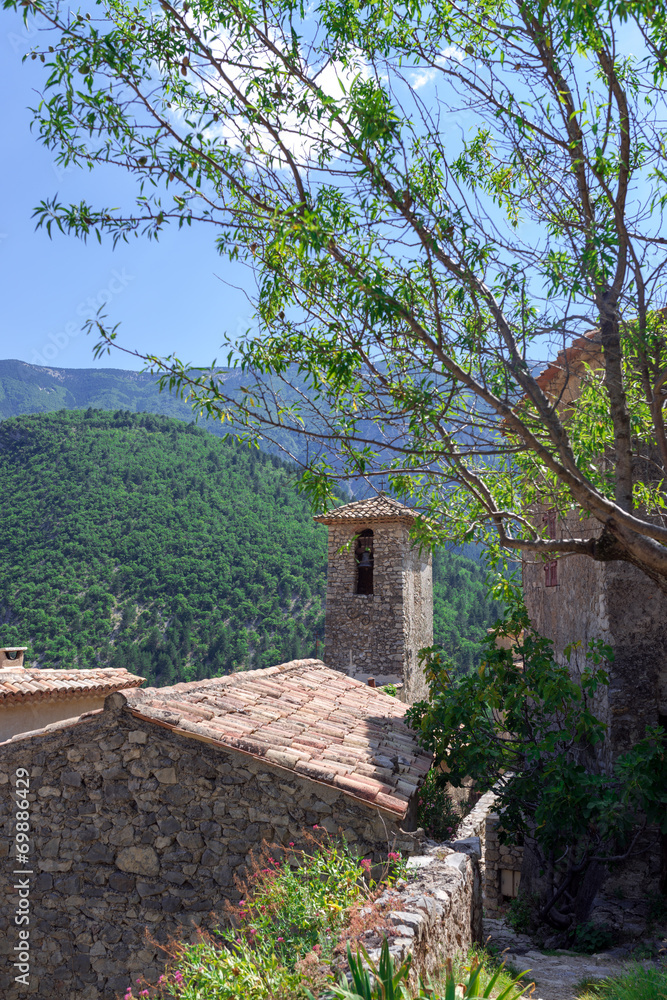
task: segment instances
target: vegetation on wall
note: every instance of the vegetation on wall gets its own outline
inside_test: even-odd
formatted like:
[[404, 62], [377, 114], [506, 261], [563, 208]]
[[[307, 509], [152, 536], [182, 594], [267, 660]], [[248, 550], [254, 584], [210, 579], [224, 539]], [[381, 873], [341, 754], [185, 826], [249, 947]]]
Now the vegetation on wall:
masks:
[[[161, 416], [90, 410], [22, 416], [0, 423], [0, 529], [4, 543], [0, 575], [0, 641], [29, 645], [28, 662], [42, 666], [123, 666], [160, 685], [277, 663], [316, 652], [316, 637], [323, 637], [326, 576], [326, 528], [313, 523], [308, 502], [296, 492], [294, 472], [277, 457], [215, 438], [195, 426]], [[477, 656], [477, 643], [493, 616], [483, 594], [483, 572], [473, 561], [443, 551], [435, 557], [436, 635], [464, 668]]]

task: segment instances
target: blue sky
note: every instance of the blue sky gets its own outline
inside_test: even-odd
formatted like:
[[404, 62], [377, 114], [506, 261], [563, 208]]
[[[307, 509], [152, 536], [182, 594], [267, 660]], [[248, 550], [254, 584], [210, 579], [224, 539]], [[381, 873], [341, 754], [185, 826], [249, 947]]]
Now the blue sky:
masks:
[[77, 201], [85, 194], [96, 204], [121, 205], [134, 190], [128, 179], [115, 170], [90, 174], [74, 168], [64, 173], [30, 130], [31, 115], [27, 108], [35, 105], [45, 76], [41, 64], [20, 60], [34, 42], [18, 16], [4, 11], [0, 36], [0, 89], [3, 126], [2, 154], [0, 161], [0, 357], [68, 368], [108, 367], [141, 369], [141, 362], [116, 352], [102, 360], [93, 359], [93, 337], [81, 332], [82, 322], [91, 311], [91, 299], [96, 305], [108, 300], [107, 313], [111, 322], [122, 322], [119, 338], [125, 345], [158, 354], [177, 353], [183, 360], [203, 364], [224, 359], [220, 346], [225, 331], [238, 335], [251, 325], [252, 309], [244, 294], [225, 283], [252, 289], [252, 275], [241, 265], [232, 265], [217, 254], [212, 230], [204, 227], [169, 232], [157, 243], [138, 239], [113, 249], [110, 244], [84, 243], [57, 233], [51, 241], [43, 230], [35, 231], [32, 211], [42, 199], [58, 194], [63, 201]]

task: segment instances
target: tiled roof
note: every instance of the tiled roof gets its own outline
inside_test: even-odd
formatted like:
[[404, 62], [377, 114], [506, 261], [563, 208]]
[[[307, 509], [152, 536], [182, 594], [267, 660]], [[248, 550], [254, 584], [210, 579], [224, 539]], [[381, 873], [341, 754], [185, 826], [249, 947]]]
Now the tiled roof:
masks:
[[8, 704], [71, 698], [98, 693], [106, 695], [127, 688], [137, 687], [144, 682], [144, 678], [131, 674], [124, 668], [74, 669], [75, 670], [14, 668], [0, 669], [0, 706]]
[[315, 521], [325, 524], [333, 524], [340, 521], [401, 520], [411, 523], [417, 518], [418, 512], [383, 494], [376, 497], [353, 502], [334, 509], [325, 514], [313, 517]]
[[600, 330], [593, 330], [574, 340], [570, 346], [563, 350], [559, 351], [556, 360], [552, 362], [536, 377], [536, 381], [541, 388], [546, 390], [549, 383], [555, 378], [562, 376], [570, 370], [573, 365], [582, 363], [588, 365], [602, 357], [600, 338]]
[[163, 724], [187, 736], [202, 737], [294, 771], [303, 776], [340, 788], [343, 792], [404, 818], [411, 798], [430, 767], [431, 755], [418, 746], [416, 735], [402, 720], [407, 706], [391, 696], [325, 666], [321, 661], [307, 658], [259, 670], [241, 672], [214, 679], [123, 693], [134, 716]]

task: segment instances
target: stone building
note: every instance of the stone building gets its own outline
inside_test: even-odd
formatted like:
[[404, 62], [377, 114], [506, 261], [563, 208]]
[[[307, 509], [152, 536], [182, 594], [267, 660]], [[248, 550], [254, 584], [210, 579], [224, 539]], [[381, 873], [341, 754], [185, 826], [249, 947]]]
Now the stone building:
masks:
[[[15, 736], [0, 746], [0, 780], [3, 801], [11, 805], [17, 793], [28, 798], [31, 829], [29, 864], [21, 876], [14, 875], [14, 808], [4, 809], [0, 839], [0, 954], [0, 993], [5, 1000], [17, 1000], [27, 993], [14, 982], [15, 915], [19, 901], [19, 879], [28, 880], [30, 925], [30, 987], [28, 994], [44, 1000], [114, 1000], [140, 973], [155, 982], [166, 960], [159, 946], [172, 938], [191, 940], [200, 926], [215, 927], [226, 899], [239, 899], [234, 877], [242, 874], [250, 850], [265, 841], [284, 845], [304, 843], [304, 832], [317, 823], [333, 834], [340, 830], [364, 857], [384, 855], [394, 846], [408, 852], [416, 849], [418, 839], [403, 831], [415, 828], [416, 793], [431, 763], [403, 719], [405, 704], [315, 660], [300, 661], [162, 689], [131, 689], [109, 695], [103, 709], [49, 725], [40, 732]], [[29, 772], [29, 792], [15, 788], [19, 767]]]
[[[523, 589], [527, 609], [538, 632], [553, 641], [556, 658], [565, 663], [564, 648], [579, 641], [585, 649], [590, 639], [600, 639], [611, 646], [615, 656], [609, 667], [610, 685], [602, 691], [594, 711], [608, 726], [599, 762], [607, 768], [618, 754], [631, 748], [644, 734], [647, 725], [667, 725], [667, 599], [643, 573], [623, 561], [597, 562], [586, 556], [570, 555], [545, 562], [542, 558], [525, 557], [522, 565]], [[644, 841], [638, 854], [608, 878], [595, 903], [594, 912], [610, 915], [613, 895], [625, 894], [624, 912], [638, 928], [649, 897], [659, 891], [667, 895], [667, 838], [654, 833], [654, 847]], [[573, 342], [538, 378], [543, 389], [563, 407], [576, 402], [584, 372], [603, 368], [603, 358], [597, 330]], [[600, 525], [574, 509], [563, 519], [556, 517], [546, 501], [541, 516], [551, 538], [593, 537], [601, 533]], [[583, 652], [577, 649], [570, 662], [572, 671], [584, 664]]]
[[417, 516], [414, 510], [383, 494], [375, 498], [348, 503], [314, 519], [328, 526], [328, 566], [324, 660], [330, 667], [366, 681], [371, 676], [377, 685], [402, 684], [401, 697], [409, 704], [427, 695], [426, 682], [418, 661], [418, 650], [433, 644], [432, 554], [413, 543], [408, 533]]
[[113, 692], [143, 684], [143, 678], [133, 675], [123, 668], [107, 668], [71, 670], [24, 668], [23, 655], [26, 647], [1, 647], [0, 652], [0, 743], [17, 734], [41, 729], [51, 723], [79, 716], [84, 713], [102, 708], [106, 697]]

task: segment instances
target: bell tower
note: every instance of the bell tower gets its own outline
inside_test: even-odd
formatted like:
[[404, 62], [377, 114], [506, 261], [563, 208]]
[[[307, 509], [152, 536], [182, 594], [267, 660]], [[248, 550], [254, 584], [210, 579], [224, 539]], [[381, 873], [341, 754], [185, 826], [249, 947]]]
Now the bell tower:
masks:
[[420, 550], [410, 539], [409, 531], [417, 516], [414, 511], [382, 493], [375, 498], [353, 502], [314, 518], [329, 527], [324, 663], [364, 682], [372, 677], [378, 686], [390, 683], [402, 685], [401, 698], [409, 704], [427, 695], [427, 687], [417, 657], [420, 649], [433, 643], [432, 561], [430, 552]]

